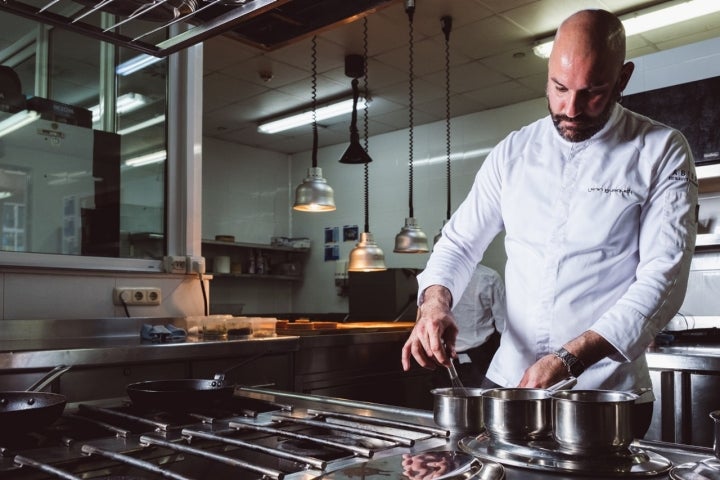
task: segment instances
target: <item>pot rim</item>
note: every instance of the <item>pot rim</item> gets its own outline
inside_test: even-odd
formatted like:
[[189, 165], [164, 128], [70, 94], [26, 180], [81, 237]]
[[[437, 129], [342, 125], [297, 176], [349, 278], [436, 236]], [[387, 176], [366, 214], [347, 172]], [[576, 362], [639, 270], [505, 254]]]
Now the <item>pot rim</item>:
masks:
[[463, 388], [468, 395], [459, 395], [454, 393], [458, 390], [458, 388], [452, 387], [444, 387], [440, 388], [435, 388], [430, 391], [430, 393], [436, 396], [451, 398], [477, 398], [481, 397], [484, 390], [480, 388], [467, 387]]
[[598, 389], [587, 389], [583, 390], [563, 390], [550, 393], [550, 397], [554, 400], [580, 404], [611, 404], [634, 403], [641, 396], [632, 392]]

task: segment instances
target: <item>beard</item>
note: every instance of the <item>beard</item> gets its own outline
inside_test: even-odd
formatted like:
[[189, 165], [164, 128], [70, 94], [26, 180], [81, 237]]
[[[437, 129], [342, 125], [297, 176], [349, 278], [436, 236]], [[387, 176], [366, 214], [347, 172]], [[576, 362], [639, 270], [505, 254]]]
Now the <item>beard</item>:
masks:
[[[548, 100], [548, 108], [554, 125], [559, 134], [565, 139], [571, 142], [581, 142], [590, 138], [604, 127], [611, 115], [614, 106], [616, 102], [610, 99], [602, 112], [593, 118], [583, 113], [573, 118], [567, 116], [562, 114], [555, 114], [552, 110]], [[572, 125], [561, 125], [561, 122], [572, 123]]]

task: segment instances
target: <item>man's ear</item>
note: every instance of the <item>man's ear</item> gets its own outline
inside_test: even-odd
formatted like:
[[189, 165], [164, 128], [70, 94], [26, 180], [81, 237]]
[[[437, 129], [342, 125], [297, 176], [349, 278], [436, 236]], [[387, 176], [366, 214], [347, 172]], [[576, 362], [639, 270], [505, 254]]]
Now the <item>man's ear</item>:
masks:
[[633, 62], [626, 62], [621, 68], [619, 79], [619, 92], [623, 92], [627, 85], [632, 75], [635, 66]]

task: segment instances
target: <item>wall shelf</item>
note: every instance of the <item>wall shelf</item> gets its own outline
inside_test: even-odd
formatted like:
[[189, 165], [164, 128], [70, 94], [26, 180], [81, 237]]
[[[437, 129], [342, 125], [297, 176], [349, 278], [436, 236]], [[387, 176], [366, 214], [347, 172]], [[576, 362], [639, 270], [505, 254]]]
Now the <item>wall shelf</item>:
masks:
[[[302, 281], [302, 269], [305, 258], [310, 251], [310, 247], [300, 248], [243, 242], [232, 242], [204, 239], [202, 243], [203, 255], [208, 261], [208, 270], [215, 278], [228, 279], [276, 280], [287, 281]], [[229, 256], [231, 263], [231, 273], [219, 273], [215, 271], [214, 260], [216, 256]], [[265, 273], [258, 273], [257, 266], [258, 262], [257, 257], [259, 253], [267, 264]], [[250, 270], [251, 258], [255, 259], [256, 270], [252, 274]]]

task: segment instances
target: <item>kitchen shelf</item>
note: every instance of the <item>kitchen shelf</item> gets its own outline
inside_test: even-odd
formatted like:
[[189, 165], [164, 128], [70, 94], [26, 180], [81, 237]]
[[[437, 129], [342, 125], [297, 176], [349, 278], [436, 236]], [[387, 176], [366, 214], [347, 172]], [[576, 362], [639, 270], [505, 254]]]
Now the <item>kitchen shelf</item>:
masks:
[[[231, 279], [239, 280], [243, 279], [262, 280], [302, 281], [302, 263], [310, 251], [310, 247], [300, 248], [243, 242], [232, 242], [206, 239], [202, 241], [203, 254], [208, 260], [208, 273], [212, 274], [214, 278]], [[242, 272], [219, 273], [214, 271], [214, 259], [218, 256], [230, 256], [231, 265], [241, 264]], [[249, 273], [248, 268], [253, 252], [261, 252], [267, 262], [268, 273]]]

